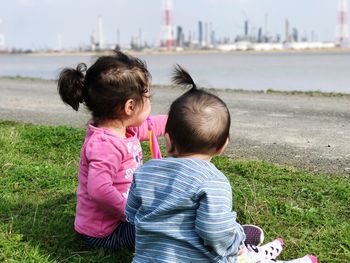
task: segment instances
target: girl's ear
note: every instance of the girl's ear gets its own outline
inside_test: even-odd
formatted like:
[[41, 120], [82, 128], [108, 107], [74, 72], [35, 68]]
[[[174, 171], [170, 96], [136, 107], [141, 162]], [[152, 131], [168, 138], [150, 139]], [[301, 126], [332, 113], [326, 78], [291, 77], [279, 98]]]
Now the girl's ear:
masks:
[[164, 138], [165, 136], [165, 139], [166, 149], [169, 156], [173, 156], [175, 153], [175, 149], [171, 138], [168, 133], [165, 133]]
[[136, 107], [135, 101], [132, 99], [130, 99], [126, 101], [124, 108], [125, 113], [127, 116], [131, 116], [134, 112]]

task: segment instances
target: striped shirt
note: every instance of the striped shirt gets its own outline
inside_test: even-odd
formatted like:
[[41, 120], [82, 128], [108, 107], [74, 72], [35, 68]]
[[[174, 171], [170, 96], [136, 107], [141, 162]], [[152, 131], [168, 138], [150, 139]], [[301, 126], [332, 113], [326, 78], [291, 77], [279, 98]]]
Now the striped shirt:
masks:
[[168, 157], [163, 159], [149, 161], [135, 172], [133, 181], [129, 194], [126, 209], [127, 220], [134, 224], [136, 229], [136, 239], [134, 263], [160, 262], [236, 262], [238, 250], [245, 238], [241, 225], [236, 222], [236, 213], [232, 211], [232, 193], [230, 184], [225, 176], [210, 162], [197, 159]]

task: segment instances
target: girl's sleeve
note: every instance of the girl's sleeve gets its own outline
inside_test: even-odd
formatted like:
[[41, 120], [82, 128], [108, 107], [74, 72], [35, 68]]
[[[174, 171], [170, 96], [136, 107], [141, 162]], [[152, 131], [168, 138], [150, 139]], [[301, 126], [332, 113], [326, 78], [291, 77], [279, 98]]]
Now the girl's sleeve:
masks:
[[112, 143], [102, 139], [101, 141], [96, 141], [89, 144], [86, 149], [86, 155], [89, 160], [87, 187], [88, 193], [90, 198], [99, 205], [99, 207], [111, 214], [120, 217], [120, 220], [125, 221], [125, 212], [126, 198], [114, 187], [112, 178], [116, 176], [120, 166], [122, 157], [121, 154]]
[[[162, 136], [165, 134], [165, 128], [168, 116], [166, 115], [154, 115], [156, 116], [151, 116], [151, 118], [153, 125], [153, 132], [157, 137]], [[148, 139], [148, 126], [147, 119], [141, 126], [137, 128], [137, 135], [140, 141], [147, 141]]]
[[240, 247], [243, 243], [245, 236], [243, 229], [240, 224], [236, 222], [236, 213], [232, 211], [232, 197], [231, 188], [228, 182], [218, 181], [209, 181], [201, 185], [197, 192], [197, 197], [199, 201], [199, 205], [195, 222], [195, 230], [199, 236], [203, 239], [205, 245], [211, 247], [219, 257], [227, 257], [239, 254]]

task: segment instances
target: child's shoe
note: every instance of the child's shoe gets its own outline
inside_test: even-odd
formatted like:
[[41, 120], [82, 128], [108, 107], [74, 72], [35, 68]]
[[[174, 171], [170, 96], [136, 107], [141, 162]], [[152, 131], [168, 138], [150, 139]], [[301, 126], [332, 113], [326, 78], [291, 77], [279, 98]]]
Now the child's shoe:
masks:
[[318, 263], [317, 257], [312, 255], [309, 255], [305, 256], [310, 258], [308, 259], [310, 259], [312, 263]]
[[260, 249], [260, 250], [264, 251], [264, 257], [267, 259], [271, 260], [275, 260], [283, 250], [284, 240], [280, 238], [279, 238], [270, 242], [259, 247]]
[[301, 258], [296, 259], [288, 261], [284, 261], [287, 263], [287, 262], [290, 263], [318, 263], [317, 257], [312, 255], [307, 255]]
[[247, 246], [248, 244], [251, 245], [258, 246], [262, 244], [264, 240], [264, 234], [263, 230], [259, 227], [254, 225], [242, 225], [244, 231], [246, 236], [245, 243]]

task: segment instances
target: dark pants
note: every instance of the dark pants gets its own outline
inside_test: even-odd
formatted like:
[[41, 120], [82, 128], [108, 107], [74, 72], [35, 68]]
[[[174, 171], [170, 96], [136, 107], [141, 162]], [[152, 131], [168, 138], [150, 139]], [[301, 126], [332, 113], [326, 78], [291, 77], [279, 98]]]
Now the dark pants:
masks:
[[107, 237], [99, 238], [87, 236], [83, 236], [88, 244], [89, 245], [96, 248], [104, 248], [104, 249], [113, 251], [118, 250], [124, 248], [126, 248], [132, 251], [134, 251], [135, 247], [135, 226], [131, 224], [128, 222], [123, 222], [108, 236]]

